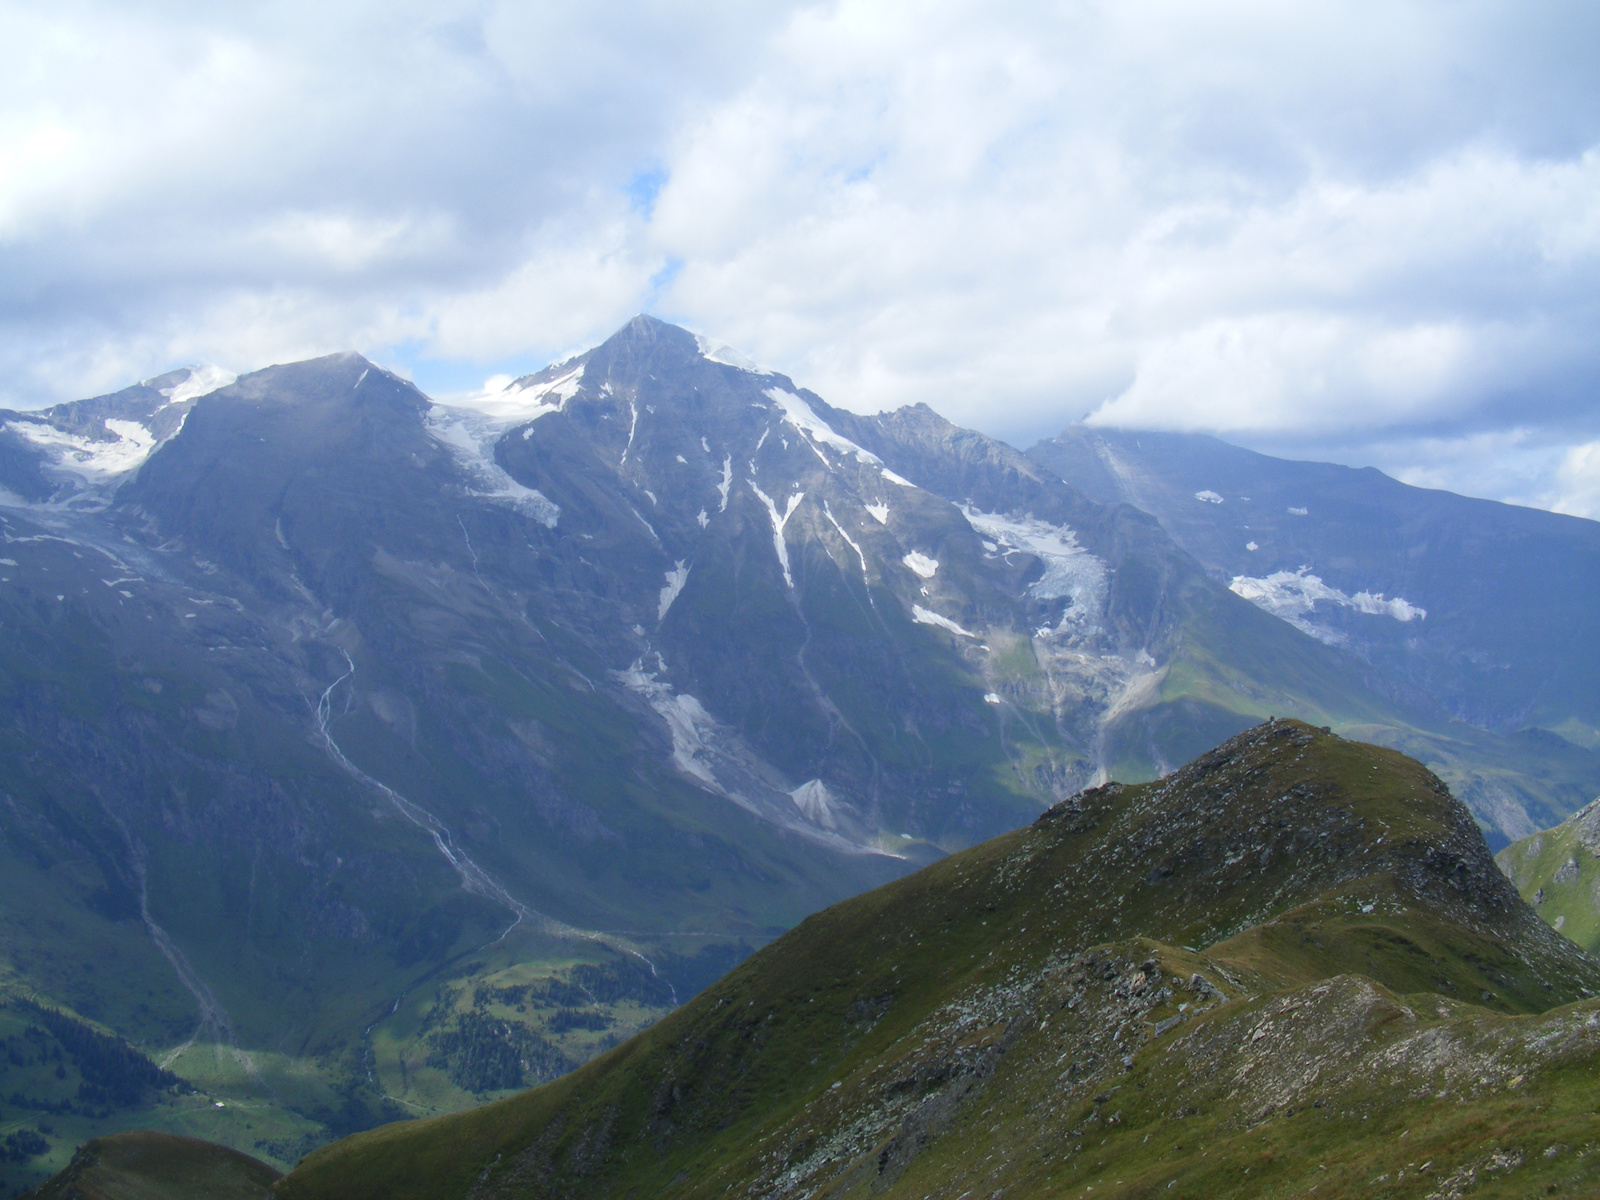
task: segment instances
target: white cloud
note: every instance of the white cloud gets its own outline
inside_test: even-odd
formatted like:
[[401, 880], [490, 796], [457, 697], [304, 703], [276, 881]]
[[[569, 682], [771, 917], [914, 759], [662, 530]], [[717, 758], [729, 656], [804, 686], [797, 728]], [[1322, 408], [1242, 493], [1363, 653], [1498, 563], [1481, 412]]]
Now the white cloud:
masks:
[[[1062, 21], [1003, 9], [953, 35], [951, 5], [940, 22], [854, 21], [850, 4], [791, 25], [767, 74], [682, 136], [651, 232], [684, 265], [665, 300], [760, 358], [796, 373], [838, 402], [867, 409], [925, 398], [956, 419], [1005, 433], [1043, 433], [1091, 410], [1102, 423], [1244, 432], [1379, 429], [1455, 417], [1551, 373], [1595, 370], [1596, 355], [1571, 349], [1600, 271], [1600, 158], [1581, 144], [1558, 160], [1533, 159], [1479, 125], [1402, 144], [1381, 123], [1370, 45], [1356, 21], [1322, 9], [1288, 25], [1247, 5], [1207, 7], [1202, 19], [1181, 6], [1075, 6]], [[1439, 76], [1437, 39], [1447, 60], [1475, 30], [1432, 28], [1413, 11], [1379, 55], [1393, 72]], [[1325, 107], [1356, 109], [1367, 140], [1328, 125]], [[1224, 121], [1243, 115], [1243, 133], [1231, 135]]]
[[1546, 499], [1546, 506], [1556, 511], [1593, 519], [1600, 519], [1600, 440], [1571, 447], [1566, 450], [1556, 471], [1556, 489]]
[[1273, 5], [1254, 0], [1076, 0], [1056, 7], [1002, 0], [612, 4], [305, 0], [284, 5], [0, 8], [0, 208], [0, 373], [13, 403], [88, 393], [193, 358], [247, 367], [342, 347], [496, 365], [582, 346], [642, 308], [706, 331], [847, 406], [867, 410], [924, 399], [954, 419], [1021, 441], [1076, 419], [1382, 448], [1385, 467], [1462, 486], [1493, 430], [1522, 429], [1494, 493], [1576, 505], [1586, 467], [1556, 461], [1600, 432], [1600, 353], [1592, 337], [1600, 301], [1600, 80], [1591, 69], [1600, 11], [1580, 3], [1397, 0]]

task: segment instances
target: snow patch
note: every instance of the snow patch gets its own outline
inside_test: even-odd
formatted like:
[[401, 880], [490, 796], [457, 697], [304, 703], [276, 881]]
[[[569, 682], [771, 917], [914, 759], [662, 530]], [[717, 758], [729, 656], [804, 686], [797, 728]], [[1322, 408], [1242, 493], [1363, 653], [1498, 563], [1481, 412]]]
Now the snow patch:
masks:
[[653, 527], [639, 512], [633, 505], [629, 504], [628, 508], [650, 534], [652, 538], [658, 545], [662, 544], [660, 537]]
[[728, 345], [696, 333], [695, 338], [701, 356], [709, 361], [761, 375], [770, 375], [774, 372], [762, 368], [753, 361]]
[[784, 513], [780, 519], [776, 503], [769, 497], [752, 481], [751, 488], [767, 509], [773, 528], [773, 535], [775, 547], [785, 581], [790, 590], [794, 586], [791, 574], [786, 542], [784, 536], [784, 529], [788, 521], [793, 515], [804, 496], [803, 492], [796, 493], [788, 500]]
[[697, 521], [702, 529], [708, 526], [709, 522], [709, 518], [706, 510], [702, 507], [697, 516]]
[[841, 537], [857, 555], [869, 601], [875, 609], [875, 601], [872, 596], [864, 554], [860, 546], [851, 538], [831, 512], [829, 505], [825, 501], [824, 512], [826, 517], [832, 524]]
[[814, 442], [825, 444], [866, 464], [878, 464], [882, 461], [875, 455], [840, 435], [822, 420], [800, 396], [780, 388], [769, 388], [763, 393], [782, 410], [786, 421]]
[[889, 481], [903, 487], [915, 489], [916, 485], [885, 467], [882, 467], [881, 472], [882, 476]]
[[448, 450], [470, 481], [469, 494], [508, 506], [550, 529], [555, 529], [561, 509], [541, 493], [516, 481], [495, 460], [493, 447], [506, 428], [503, 421], [466, 409], [435, 405], [428, 414], [424, 424], [432, 437]]
[[887, 524], [887, 520], [889, 513], [889, 506], [886, 504], [880, 504], [872, 505], [865, 505], [866, 511], [880, 524]]
[[1330, 644], [1343, 640], [1341, 634], [1315, 626], [1308, 620], [1318, 603], [1326, 603], [1375, 616], [1386, 616], [1403, 623], [1426, 619], [1426, 610], [1400, 597], [1389, 599], [1382, 594], [1363, 591], [1351, 595], [1331, 586], [1303, 566], [1294, 572], [1282, 571], [1258, 578], [1239, 575], [1230, 582], [1230, 590], [1273, 615]]
[[915, 622], [941, 628], [960, 636], [971, 638], [977, 637], [972, 632], [968, 631], [955, 622], [936, 613], [917, 605], [913, 605], [913, 616]]
[[658, 622], [663, 620], [672, 605], [685, 586], [690, 570], [684, 560], [678, 560], [673, 570], [665, 572], [665, 586], [660, 590], [658, 610]]
[[1002, 704], [1002, 698], [996, 693], [991, 692], [985, 694], [983, 698], [986, 703], [997, 705]]
[[631, 398], [629, 402], [630, 414], [630, 426], [627, 443], [624, 450], [619, 464], [625, 464], [632, 449], [637, 429], [639, 413], [636, 400]]
[[924, 579], [933, 579], [939, 567], [938, 561], [917, 551], [912, 551], [903, 557], [902, 562], [917, 575]]
[[1194, 498], [1199, 501], [1221, 505], [1224, 501], [1223, 497], [1214, 491], [1207, 489], [1194, 493]]
[[1288, 507], [1287, 512], [1291, 515], [1300, 516], [1304, 516], [1308, 515], [1308, 509], [1303, 507]]
[[731, 456], [726, 456], [723, 466], [722, 477], [717, 486], [720, 498], [719, 512], [726, 511], [732, 478], [731, 465]]
[[1245, 547], [1247, 551], [1254, 552], [1260, 548], [1254, 540], [1247, 542]]

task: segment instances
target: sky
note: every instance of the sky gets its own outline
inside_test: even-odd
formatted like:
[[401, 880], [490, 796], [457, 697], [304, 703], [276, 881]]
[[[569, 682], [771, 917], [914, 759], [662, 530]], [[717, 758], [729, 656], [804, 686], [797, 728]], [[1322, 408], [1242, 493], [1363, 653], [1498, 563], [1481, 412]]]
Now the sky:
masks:
[[640, 310], [714, 336], [845, 408], [868, 412], [914, 402], [1024, 447], [1072, 422], [1206, 432], [1274, 453], [1377, 466], [1411, 482], [1600, 518], [1600, 5], [1584, 2], [1173, 0], [780, 3], [773, 0], [564, 4], [465, 0], [0, 3], [0, 404], [21, 408], [106, 392], [181, 364], [213, 361], [236, 372], [353, 347], [443, 396], [536, 368], [600, 341]]

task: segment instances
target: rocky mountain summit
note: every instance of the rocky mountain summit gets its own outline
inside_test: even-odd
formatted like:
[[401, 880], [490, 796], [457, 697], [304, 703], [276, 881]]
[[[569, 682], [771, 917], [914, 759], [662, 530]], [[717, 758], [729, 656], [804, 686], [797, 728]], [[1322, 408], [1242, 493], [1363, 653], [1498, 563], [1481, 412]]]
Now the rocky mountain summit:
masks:
[[1079, 1195], [1273, 1196], [1313, 1189], [1335, 1195], [1432, 1196], [1592, 1192], [1600, 1178], [1600, 1133], [1590, 1091], [1600, 1064], [1600, 965], [1538, 920], [1499, 872], [1468, 813], [1431, 772], [1393, 752], [1350, 742], [1291, 720], [1250, 729], [1158, 783], [1098, 786], [1052, 808], [1035, 822], [809, 918], [667, 1019], [566, 1078], [475, 1111], [362, 1133], [311, 1155], [275, 1187], [283, 1200], [547, 1196]]

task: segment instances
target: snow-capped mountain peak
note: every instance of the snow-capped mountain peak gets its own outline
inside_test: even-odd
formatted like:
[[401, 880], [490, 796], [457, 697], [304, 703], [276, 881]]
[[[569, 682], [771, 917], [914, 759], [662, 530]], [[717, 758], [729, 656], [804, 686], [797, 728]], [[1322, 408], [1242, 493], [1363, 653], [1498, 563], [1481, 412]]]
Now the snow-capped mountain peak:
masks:
[[[236, 374], [213, 364], [197, 364], [178, 369], [185, 375], [180, 381], [155, 388], [165, 398], [168, 405], [182, 404], [228, 386], [236, 381]], [[170, 378], [175, 372], [145, 382], [145, 386], [153, 386]]]

